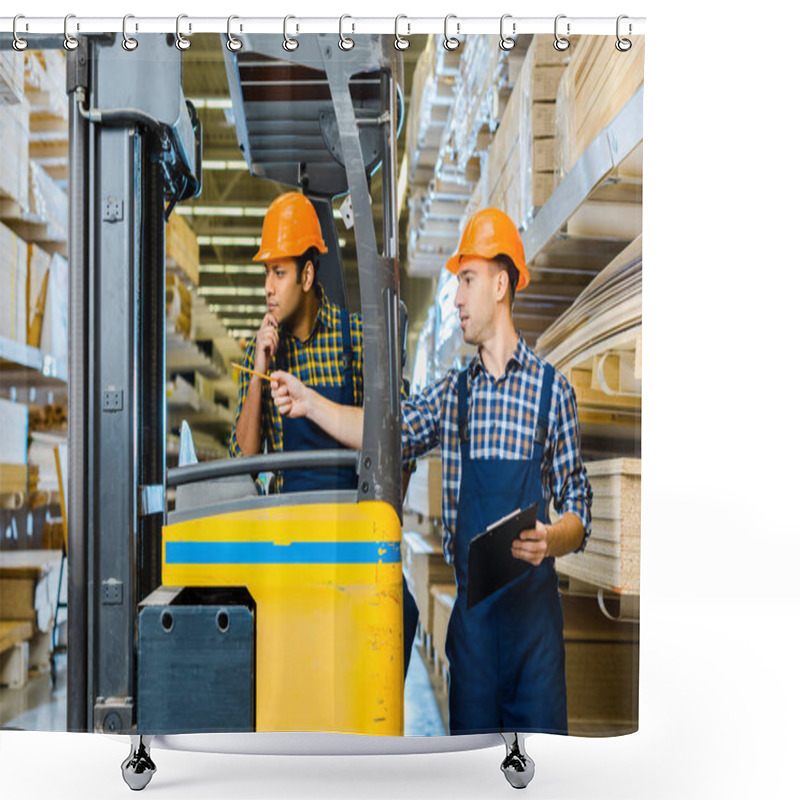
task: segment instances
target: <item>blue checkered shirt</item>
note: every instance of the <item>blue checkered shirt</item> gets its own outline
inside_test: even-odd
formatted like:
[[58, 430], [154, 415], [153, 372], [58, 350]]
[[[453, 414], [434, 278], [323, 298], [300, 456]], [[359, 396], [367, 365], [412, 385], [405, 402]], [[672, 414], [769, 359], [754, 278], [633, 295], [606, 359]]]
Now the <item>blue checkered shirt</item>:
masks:
[[[503, 375], [496, 381], [484, 367], [478, 355], [468, 364], [470, 455], [472, 459], [530, 459], [533, 452], [535, 425], [546, 363], [526, 345], [521, 335]], [[443, 549], [448, 564], [453, 562], [461, 468], [461, 458], [458, 432], [457, 383], [459, 370], [451, 369], [446, 375], [402, 403], [402, 446], [404, 459], [416, 458], [440, 445], [442, 458], [442, 511], [444, 532]], [[573, 512], [581, 519], [585, 533], [580, 550], [584, 549], [591, 530], [591, 510], [592, 492], [580, 452], [580, 435], [575, 394], [564, 375], [556, 370], [547, 432], [542, 461], [542, 477], [545, 508], [549, 509], [551, 499], [557, 513]]]

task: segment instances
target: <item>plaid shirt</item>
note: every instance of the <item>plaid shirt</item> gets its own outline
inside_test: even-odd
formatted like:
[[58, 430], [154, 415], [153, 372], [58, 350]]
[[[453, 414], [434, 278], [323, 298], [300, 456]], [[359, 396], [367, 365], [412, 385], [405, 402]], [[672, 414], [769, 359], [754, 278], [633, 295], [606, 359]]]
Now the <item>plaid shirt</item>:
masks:
[[[503, 374], [497, 381], [486, 370], [478, 355], [468, 364], [470, 457], [474, 459], [530, 459], [534, 446], [534, 430], [541, 393], [545, 362], [528, 347], [521, 336]], [[459, 489], [461, 476], [461, 458], [458, 431], [457, 384], [458, 370], [452, 369], [445, 375], [402, 404], [402, 436], [403, 458], [417, 457], [441, 445], [442, 459], [444, 554], [448, 563], [453, 563]], [[551, 498], [558, 513], [573, 512], [582, 520], [585, 534], [580, 550], [584, 549], [590, 532], [592, 492], [580, 453], [580, 432], [574, 391], [562, 373], [556, 371], [542, 465], [542, 477], [545, 508], [549, 509]]]
[[[320, 305], [309, 337], [304, 343], [284, 329], [282, 325], [278, 327], [281, 355], [286, 355], [282, 366], [308, 386], [342, 386], [346, 377], [339, 358], [343, 350], [343, 342], [339, 307], [329, 302], [320, 286], [319, 291]], [[270, 452], [281, 452], [283, 448], [283, 434], [282, 419], [272, 399], [268, 382], [262, 381], [261, 421], [261, 449], [267, 443]], [[361, 316], [352, 312], [349, 316], [351, 345], [353, 356], [353, 405], [363, 405], [363, 331]], [[247, 373], [240, 373], [237, 408], [229, 441], [229, 456], [236, 457], [243, 455], [236, 437], [236, 427], [248, 390], [251, 376]], [[242, 366], [248, 369], [254, 369], [256, 337], [255, 333], [246, 343]], [[279, 473], [276, 477], [276, 490], [280, 492], [282, 485], [282, 477]]]
[[[311, 334], [303, 343], [279, 325], [280, 351], [286, 356], [285, 369], [300, 379], [305, 385], [313, 387], [343, 385], [345, 377], [339, 357], [343, 350], [343, 340], [338, 306], [329, 302], [323, 290], [319, 287], [320, 304]], [[283, 435], [282, 418], [274, 404], [268, 383], [263, 380], [261, 410], [261, 450], [267, 442], [269, 452], [283, 452]], [[353, 405], [363, 406], [363, 328], [361, 316], [352, 312], [349, 316], [351, 344], [353, 356]], [[229, 455], [236, 458], [243, 455], [236, 437], [236, 428], [247, 393], [251, 377], [249, 373], [240, 373], [237, 407], [232, 430], [229, 439]], [[247, 341], [242, 362], [243, 368], [254, 369], [256, 334]], [[276, 474], [275, 491], [280, 492], [282, 488], [282, 473]], [[416, 464], [413, 460], [404, 463], [404, 468], [413, 472]], [[401, 394], [404, 399], [408, 395], [402, 384]]]

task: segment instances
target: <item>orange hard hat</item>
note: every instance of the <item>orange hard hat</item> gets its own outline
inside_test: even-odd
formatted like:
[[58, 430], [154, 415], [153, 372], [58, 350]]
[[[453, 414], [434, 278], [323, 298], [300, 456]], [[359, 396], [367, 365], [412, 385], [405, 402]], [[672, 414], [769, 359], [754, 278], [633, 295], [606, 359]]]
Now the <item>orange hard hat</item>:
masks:
[[496, 208], [484, 208], [473, 215], [465, 226], [457, 252], [446, 262], [447, 269], [454, 274], [457, 273], [461, 258], [465, 256], [477, 256], [490, 260], [499, 255], [505, 255], [510, 258], [519, 272], [518, 290], [524, 289], [529, 282], [529, 274], [525, 260], [523, 244], [517, 227], [508, 215]]
[[314, 247], [321, 253], [327, 252], [317, 214], [310, 200], [298, 192], [290, 192], [281, 195], [272, 202], [264, 217], [260, 249], [252, 261], [264, 261], [278, 258], [302, 256], [309, 248]]

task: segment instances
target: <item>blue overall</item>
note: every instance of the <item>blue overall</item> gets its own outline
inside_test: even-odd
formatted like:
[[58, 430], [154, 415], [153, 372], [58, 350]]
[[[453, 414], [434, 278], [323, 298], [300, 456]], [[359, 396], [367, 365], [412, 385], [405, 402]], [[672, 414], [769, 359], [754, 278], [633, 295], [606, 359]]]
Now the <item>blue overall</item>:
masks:
[[[323, 468], [283, 471], [283, 492], [304, 492], [337, 489], [356, 490], [358, 477], [353, 467]], [[305, 418], [293, 419], [282, 417], [283, 451], [315, 450], [339, 448], [344, 447], [314, 423]], [[348, 314], [339, 307], [339, 321], [342, 333], [342, 351], [340, 361], [344, 375], [344, 383], [340, 386], [313, 386], [314, 390], [331, 401], [341, 405], [354, 405], [353, 355], [351, 341], [351, 333]], [[403, 577], [404, 645], [404, 665], [407, 672], [419, 614], [416, 604]], [[285, 351], [280, 350], [278, 360], [283, 370], [287, 370]]]
[[566, 688], [564, 662], [563, 619], [553, 558], [546, 558], [539, 567], [531, 565], [525, 574], [467, 610], [468, 543], [492, 523], [516, 509], [539, 502], [539, 519], [544, 523], [547, 519], [542, 487], [541, 464], [548, 426], [554, 370], [548, 363], [544, 377], [542, 395], [538, 411], [533, 454], [529, 460], [495, 459], [471, 460], [469, 443], [467, 370], [463, 370], [458, 377], [458, 423], [461, 457], [461, 475], [454, 542], [457, 594], [447, 633], [446, 652], [450, 667], [449, 705], [451, 734], [498, 732], [567, 732]]

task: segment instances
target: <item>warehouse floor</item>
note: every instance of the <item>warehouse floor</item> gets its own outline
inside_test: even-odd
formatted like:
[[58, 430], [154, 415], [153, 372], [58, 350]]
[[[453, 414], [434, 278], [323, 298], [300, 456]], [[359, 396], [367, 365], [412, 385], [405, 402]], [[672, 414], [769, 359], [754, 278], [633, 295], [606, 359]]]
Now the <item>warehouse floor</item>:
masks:
[[[51, 692], [49, 675], [31, 677], [24, 688], [15, 690], [7, 688], [0, 689], [0, 727], [26, 730], [59, 732], [66, 730], [66, 656], [59, 656], [56, 661], [57, 671], [56, 688]], [[446, 734], [441, 711], [446, 704], [446, 698], [441, 678], [433, 678], [425, 656], [421, 654], [419, 647], [414, 647], [405, 688], [405, 735], [433, 736]]]

